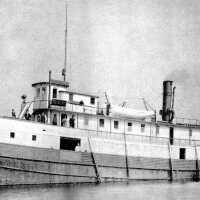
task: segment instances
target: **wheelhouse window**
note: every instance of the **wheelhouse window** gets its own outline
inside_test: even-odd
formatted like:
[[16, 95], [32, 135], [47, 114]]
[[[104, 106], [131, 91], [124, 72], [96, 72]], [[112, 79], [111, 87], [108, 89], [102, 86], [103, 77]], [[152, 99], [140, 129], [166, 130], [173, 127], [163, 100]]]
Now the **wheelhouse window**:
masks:
[[15, 132], [10, 132], [10, 138], [14, 138], [15, 136]]
[[128, 122], [128, 131], [132, 131], [132, 123], [130, 122]]
[[90, 99], [90, 104], [94, 105], [95, 103], [95, 99], [96, 98], [92, 97]]
[[46, 92], [46, 87], [42, 87], [42, 96], [44, 99]]
[[65, 150], [69, 150], [74, 151], [78, 148], [76, 147], [80, 147], [81, 143], [81, 140], [78, 138], [72, 138], [64, 137], [60, 137], [60, 149]]
[[36, 97], [39, 97], [40, 95], [40, 88], [36, 88]]
[[141, 124], [141, 132], [143, 133], [145, 130], [145, 124]]
[[119, 128], [119, 121], [116, 121], [115, 119], [114, 124], [114, 128], [117, 129]]
[[42, 87], [42, 92], [45, 93], [46, 91], [46, 87]]
[[104, 119], [99, 119], [99, 125], [100, 127], [104, 127]]
[[184, 148], [180, 148], [179, 155], [179, 159], [185, 159], [186, 157], [186, 149]]
[[53, 98], [55, 98], [56, 100], [57, 96], [57, 89], [55, 88], [53, 88]]

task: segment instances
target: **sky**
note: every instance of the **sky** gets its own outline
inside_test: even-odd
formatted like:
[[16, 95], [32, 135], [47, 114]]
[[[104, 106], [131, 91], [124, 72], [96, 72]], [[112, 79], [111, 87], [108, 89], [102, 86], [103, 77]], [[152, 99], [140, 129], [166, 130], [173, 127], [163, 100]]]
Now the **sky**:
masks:
[[29, 100], [33, 99], [33, 89], [30, 85], [35, 82], [48, 80], [48, 71], [52, 69], [52, 76], [56, 79], [62, 79], [61, 72], [64, 65], [65, 2], [67, 2], [68, 12], [67, 63], [67, 79], [70, 83], [72, 89], [77, 91], [93, 93], [103, 97], [105, 91], [112, 103], [119, 104], [127, 100], [127, 105], [134, 108], [144, 109], [141, 98], [145, 98], [151, 106], [159, 111], [162, 106], [162, 82], [167, 79], [173, 80], [176, 87], [175, 102], [176, 117], [195, 118], [200, 119], [200, 4], [199, 0], [127, 0], [36, 0], [0, 0], [0, 78], [1, 82], [0, 93], [0, 115], [10, 115], [12, 107], [19, 111], [21, 94], [27, 94]]

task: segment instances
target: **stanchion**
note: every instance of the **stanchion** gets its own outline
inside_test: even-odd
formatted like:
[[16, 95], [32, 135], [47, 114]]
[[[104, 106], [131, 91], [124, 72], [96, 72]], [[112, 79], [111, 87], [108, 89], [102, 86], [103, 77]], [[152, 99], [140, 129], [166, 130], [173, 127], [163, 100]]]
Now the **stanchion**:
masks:
[[94, 166], [96, 175], [97, 183], [101, 183], [101, 178], [99, 173], [98, 166], [96, 162], [94, 154], [92, 148], [89, 136], [88, 137], [88, 141], [89, 147], [91, 154], [92, 159]]
[[168, 143], [168, 147], [169, 157], [169, 180], [172, 181], [173, 181], [173, 167], [171, 155], [171, 148], [170, 143]]

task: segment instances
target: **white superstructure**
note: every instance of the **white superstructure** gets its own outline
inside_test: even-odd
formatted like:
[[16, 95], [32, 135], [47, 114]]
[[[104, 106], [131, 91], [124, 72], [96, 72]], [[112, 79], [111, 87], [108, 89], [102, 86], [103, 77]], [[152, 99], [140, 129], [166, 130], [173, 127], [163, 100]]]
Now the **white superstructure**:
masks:
[[200, 145], [200, 129], [199, 125], [177, 124], [160, 121], [155, 121], [155, 115], [154, 111], [139, 111], [132, 109], [112, 105], [101, 107], [98, 101], [99, 97], [96, 95], [92, 95], [69, 90], [67, 82], [54, 80], [47, 82], [41, 82], [33, 84], [35, 91], [34, 101], [32, 102], [33, 106], [32, 120], [24, 120], [25, 114], [30, 105], [30, 102], [24, 105], [20, 115], [20, 119], [0, 118], [0, 123], [1, 135], [0, 142], [5, 143], [22, 145], [35, 147], [55, 149], [78, 150], [84, 152], [89, 151], [88, 142], [88, 137], [90, 138], [94, 152], [98, 153], [113, 154], [124, 154], [124, 143], [126, 143], [128, 155], [131, 156], [157, 157], [165, 158], [168, 154], [168, 145], [172, 145], [172, 158], [177, 159], [181, 156], [181, 149], [184, 149], [184, 159], [195, 159], [194, 146]]

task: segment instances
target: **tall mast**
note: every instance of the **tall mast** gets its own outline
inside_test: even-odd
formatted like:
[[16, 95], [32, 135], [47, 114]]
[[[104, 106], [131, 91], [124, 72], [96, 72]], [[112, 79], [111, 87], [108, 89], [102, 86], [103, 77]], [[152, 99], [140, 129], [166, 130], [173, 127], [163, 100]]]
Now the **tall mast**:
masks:
[[66, 16], [65, 31], [65, 52], [64, 63], [64, 67], [62, 71], [62, 76], [63, 74], [64, 81], [66, 81], [66, 74], [67, 60], [67, 3], [65, 4], [66, 12]]

